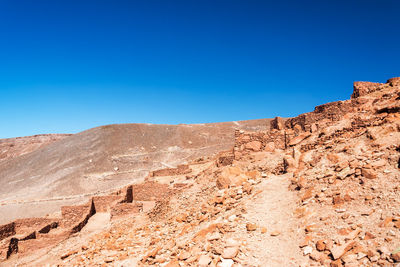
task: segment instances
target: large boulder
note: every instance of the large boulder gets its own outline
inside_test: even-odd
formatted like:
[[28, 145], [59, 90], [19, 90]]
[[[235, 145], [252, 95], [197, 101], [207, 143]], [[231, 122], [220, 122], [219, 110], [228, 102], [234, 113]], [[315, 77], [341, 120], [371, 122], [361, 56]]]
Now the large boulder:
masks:
[[[219, 189], [229, 188], [229, 187], [233, 186], [237, 186], [242, 184], [248, 180], [249, 176], [245, 173], [238, 167], [228, 166], [226, 166], [222, 171], [220, 175], [217, 177], [216, 184]], [[251, 176], [253, 174], [251, 173], [247, 173]]]

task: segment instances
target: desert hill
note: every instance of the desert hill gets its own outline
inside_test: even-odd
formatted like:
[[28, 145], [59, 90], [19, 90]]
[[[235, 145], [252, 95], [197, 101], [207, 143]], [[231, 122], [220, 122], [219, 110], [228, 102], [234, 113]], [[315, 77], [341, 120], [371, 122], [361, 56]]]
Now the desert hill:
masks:
[[0, 139], [0, 162], [8, 159], [18, 157], [22, 155], [27, 154], [47, 145], [67, 137], [71, 134], [42, 134], [44, 135], [39, 135], [23, 137], [12, 138], [4, 139]]
[[197, 158], [210, 156], [219, 151], [229, 149], [234, 143], [234, 129], [253, 130], [262, 130], [267, 128], [269, 119], [260, 120], [190, 125], [161, 125], [139, 124], [108, 125], [92, 129], [73, 135], [46, 135], [0, 140], [0, 148], [5, 147], [0, 164], [0, 213], [4, 214], [0, 219], [0, 223], [13, 219], [34, 216], [42, 216], [48, 213], [58, 211], [61, 205], [79, 203], [87, 200], [88, 196], [102, 192], [108, 192], [144, 178], [150, 171], [166, 167], [174, 167]]

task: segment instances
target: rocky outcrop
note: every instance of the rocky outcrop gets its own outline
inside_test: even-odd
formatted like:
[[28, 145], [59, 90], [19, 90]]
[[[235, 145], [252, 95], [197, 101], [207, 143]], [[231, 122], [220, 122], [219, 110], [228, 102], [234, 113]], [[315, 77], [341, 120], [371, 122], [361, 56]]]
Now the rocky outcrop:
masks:
[[351, 94], [351, 98], [357, 98], [368, 94], [373, 92], [377, 90], [383, 85], [382, 83], [366, 82], [354, 82], [353, 86], [354, 90], [352, 96]]

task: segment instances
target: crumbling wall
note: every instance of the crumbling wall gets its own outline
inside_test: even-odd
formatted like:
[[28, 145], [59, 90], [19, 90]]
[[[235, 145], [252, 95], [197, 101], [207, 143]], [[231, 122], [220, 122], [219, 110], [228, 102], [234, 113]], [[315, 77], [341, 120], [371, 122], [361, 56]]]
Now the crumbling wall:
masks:
[[285, 124], [286, 128], [295, 130], [296, 126], [300, 127], [302, 131], [312, 131], [312, 127], [318, 122], [324, 120], [328, 122], [333, 122], [338, 121], [343, 118], [344, 115], [352, 111], [356, 104], [355, 102], [351, 101], [336, 101], [338, 102], [333, 102], [322, 105], [315, 107], [314, 111], [309, 113], [302, 114], [294, 118], [288, 119]]
[[109, 211], [110, 207], [119, 202], [122, 201], [122, 197], [118, 195], [109, 195], [107, 196], [97, 196], [93, 197], [94, 206], [95, 206], [97, 212], [105, 212]]
[[49, 224], [48, 224], [38, 231], [39, 233], [44, 234], [48, 233], [51, 229], [57, 228], [59, 224], [58, 222], [53, 222]]
[[234, 159], [234, 153], [233, 155], [232, 151], [227, 151], [223, 152], [220, 152], [217, 156], [216, 163], [217, 167], [226, 166], [227, 166], [232, 164]]
[[282, 130], [281, 131], [275, 130], [264, 132], [251, 132], [235, 131], [235, 151], [255, 151], [253, 152], [262, 151], [267, 151], [271, 152], [277, 149], [285, 149], [290, 136], [292, 133], [289, 134], [288, 131]]
[[118, 203], [111, 208], [111, 216], [112, 218], [116, 217], [125, 216], [129, 214], [135, 214], [141, 212], [143, 209], [143, 204], [141, 203]]
[[132, 186], [132, 190], [133, 200], [138, 201], [147, 201], [160, 200], [167, 199], [169, 196], [174, 191], [166, 184], [162, 184], [155, 182], [150, 181], [142, 184], [136, 184]]
[[71, 233], [72, 232], [73, 233], [78, 232], [85, 226], [90, 217], [96, 213], [96, 211], [93, 199], [92, 199], [89, 204], [77, 206], [65, 206], [61, 207], [62, 217], [62, 227], [63, 227], [67, 228], [72, 227]]
[[188, 165], [178, 165], [178, 167], [176, 168], [167, 168], [151, 172], [150, 176], [152, 177], [161, 176], [165, 176], [182, 175], [187, 174], [191, 172], [192, 171], [189, 167]]
[[15, 235], [16, 231], [15, 230], [15, 223], [13, 222], [11, 223], [0, 226], [0, 240], [2, 240], [10, 236]]
[[132, 203], [133, 201], [133, 188], [131, 184], [130, 187], [129, 185], [126, 189], [126, 192], [125, 197], [123, 201], [125, 203]]
[[44, 227], [54, 221], [54, 220], [46, 218], [27, 218], [23, 219], [17, 219], [15, 222], [15, 228], [16, 234], [24, 234], [28, 232], [31, 232], [35, 230], [40, 229]]
[[93, 199], [92, 198], [90, 205], [90, 207], [83, 219], [71, 229], [71, 233], [75, 233], [80, 231], [87, 223], [91, 216], [93, 216], [96, 212], [96, 211]]

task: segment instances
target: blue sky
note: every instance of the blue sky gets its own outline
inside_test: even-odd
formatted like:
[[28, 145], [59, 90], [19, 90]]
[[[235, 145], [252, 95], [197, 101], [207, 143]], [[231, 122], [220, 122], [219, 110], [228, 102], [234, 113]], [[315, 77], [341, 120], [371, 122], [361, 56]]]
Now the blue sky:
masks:
[[214, 122], [263, 118], [278, 116], [293, 116], [313, 110], [314, 106], [332, 101], [348, 99], [352, 91], [352, 81], [360, 80], [385, 82], [389, 77], [400, 76], [400, 21], [399, 16], [400, 2], [396, 0], [330, 1], [235, 1], [207, 0], [157, 1], [86, 1], [82, 0], [56, 1], [0, 0], [0, 138], [47, 133], [74, 133], [96, 126], [114, 123], [165, 123], [169, 124]]

